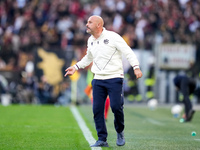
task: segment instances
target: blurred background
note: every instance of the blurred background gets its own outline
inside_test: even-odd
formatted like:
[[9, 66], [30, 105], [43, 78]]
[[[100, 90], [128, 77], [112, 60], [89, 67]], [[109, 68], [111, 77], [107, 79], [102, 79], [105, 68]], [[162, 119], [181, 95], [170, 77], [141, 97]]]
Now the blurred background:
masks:
[[[90, 84], [92, 76], [89, 67], [78, 71], [72, 76], [68, 77], [64, 77], [65, 69], [80, 60], [85, 54], [87, 47], [87, 40], [90, 35], [86, 33], [86, 27], [87, 19], [92, 15], [100, 15], [104, 20], [106, 29], [114, 31], [121, 35], [138, 57], [143, 76], [140, 80], [136, 80], [134, 76], [133, 70], [125, 59], [123, 60], [125, 73], [124, 88], [125, 103], [145, 103], [152, 99], [157, 99], [158, 103], [167, 104], [172, 104], [181, 102], [181, 95], [178, 94], [173, 83], [173, 78], [178, 74], [184, 74], [195, 79], [198, 83], [200, 76], [200, 0], [157, 0], [153, 1], [149, 0], [1, 0], [0, 3], [0, 97], [2, 104], [39, 104], [68, 105], [71, 103], [81, 104], [90, 103], [90, 99], [84, 92], [85, 88]], [[192, 102], [197, 105], [200, 103], [198, 93], [191, 98]]]

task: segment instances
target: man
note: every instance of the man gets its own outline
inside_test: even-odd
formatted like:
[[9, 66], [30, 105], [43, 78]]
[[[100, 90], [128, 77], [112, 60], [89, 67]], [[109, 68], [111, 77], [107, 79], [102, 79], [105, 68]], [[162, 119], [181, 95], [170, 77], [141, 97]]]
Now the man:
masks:
[[139, 63], [134, 53], [131, 49], [126, 43], [121, 36], [114, 32], [107, 30], [103, 27], [104, 23], [103, 19], [99, 16], [91, 16], [88, 20], [86, 25], [87, 29], [87, 33], [91, 34], [88, 40], [87, 45], [87, 52], [85, 56], [75, 65], [70, 67], [65, 70], [66, 72], [65, 76], [74, 74], [75, 71], [81, 68], [86, 68], [92, 61], [93, 63], [91, 70], [94, 74], [94, 78], [92, 82], [93, 94], [93, 109], [94, 119], [98, 137], [98, 139], [94, 145], [91, 145], [91, 147], [108, 147], [107, 138], [107, 130], [105, 122], [104, 113], [104, 108], [106, 99], [109, 94], [110, 100], [110, 106], [114, 115], [114, 123], [115, 129], [117, 133], [117, 139], [116, 143], [118, 146], [122, 146], [125, 144], [124, 133], [124, 118], [123, 105], [124, 103], [122, 90], [123, 84], [123, 77], [124, 79], [122, 60], [122, 54], [124, 54], [134, 70], [134, 73], [137, 79], [142, 77], [142, 73], [139, 67]]
[[188, 122], [191, 121], [193, 116], [195, 112], [193, 109], [192, 103], [191, 102], [189, 96], [195, 92], [197, 86], [195, 80], [192, 78], [190, 78], [185, 75], [177, 75], [174, 79], [174, 85], [175, 85], [177, 90], [181, 92], [183, 95], [183, 101], [185, 109], [185, 112], [183, 116], [184, 122]]

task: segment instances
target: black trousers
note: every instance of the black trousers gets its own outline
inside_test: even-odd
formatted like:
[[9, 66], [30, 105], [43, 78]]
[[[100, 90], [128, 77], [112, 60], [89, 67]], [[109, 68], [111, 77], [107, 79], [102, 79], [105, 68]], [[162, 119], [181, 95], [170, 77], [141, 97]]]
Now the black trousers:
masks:
[[185, 112], [187, 118], [189, 113], [192, 109], [192, 104], [189, 97], [190, 95], [190, 94], [194, 93], [196, 85], [195, 81], [189, 78], [185, 78], [181, 80], [180, 91], [183, 95], [184, 98], [183, 101], [185, 108]]
[[105, 102], [108, 95], [109, 95], [110, 101], [110, 106], [112, 111], [114, 115], [114, 124], [116, 132], [120, 133], [121, 132], [124, 130], [124, 116], [123, 107], [124, 103], [123, 92], [123, 79], [121, 78], [115, 78], [111, 79], [101, 80], [93, 79], [92, 83], [93, 91], [93, 115], [97, 132], [98, 138], [98, 140], [106, 141], [107, 139], [107, 130], [105, 122], [104, 114]]

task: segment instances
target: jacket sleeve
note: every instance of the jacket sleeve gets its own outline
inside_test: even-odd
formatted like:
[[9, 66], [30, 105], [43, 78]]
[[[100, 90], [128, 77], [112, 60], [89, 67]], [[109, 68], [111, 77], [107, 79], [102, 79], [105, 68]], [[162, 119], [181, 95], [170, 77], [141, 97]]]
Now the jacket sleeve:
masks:
[[77, 69], [76, 70], [85, 68], [86, 67], [89, 65], [90, 65], [90, 64], [93, 60], [92, 54], [91, 53], [89, 49], [87, 49], [86, 55], [78, 62], [73, 66]]
[[116, 34], [115, 37], [116, 37], [115, 39], [115, 43], [116, 47], [120, 52], [121, 50], [121, 52], [127, 59], [130, 64], [133, 68], [134, 69], [139, 68], [139, 62], [133, 50], [129, 47], [125, 41], [120, 35]]

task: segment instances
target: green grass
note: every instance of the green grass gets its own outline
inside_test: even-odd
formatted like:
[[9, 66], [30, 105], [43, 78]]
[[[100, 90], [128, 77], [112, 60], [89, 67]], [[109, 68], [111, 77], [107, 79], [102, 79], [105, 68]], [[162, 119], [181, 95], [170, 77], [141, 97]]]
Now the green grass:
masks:
[[41, 106], [21, 105], [10, 106], [6, 107], [0, 106], [0, 112], [1, 116], [0, 123], [0, 149], [5, 150], [34, 150], [38, 149], [43, 150], [60, 150], [64, 149], [75, 150], [79, 149], [81, 146], [84, 149], [88, 149], [87, 146], [88, 144], [84, 137], [83, 138], [82, 132], [78, 126], [77, 123], [68, 107]]
[[[114, 122], [113, 115], [110, 109], [109, 116], [107, 123], [108, 135], [108, 142], [110, 147], [104, 149], [123, 150], [200, 150], [200, 111], [197, 110], [191, 123], [179, 123], [179, 118], [173, 118], [173, 117], [170, 111], [170, 107], [165, 107], [159, 108], [153, 111], [148, 109], [146, 106], [134, 106], [134, 104], [131, 106], [125, 105], [125, 136], [126, 142], [125, 146], [121, 147], [116, 146], [116, 134], [113, 123]], [[91, 124], [91, 127], [94, 123], [92, 117], [87, 115], [92, 113], [91, 109], [86, 108], [89, 106], [81, 106], [80, 111], [86, 116], [85, 120]], [[191, 131], [194, 131], [198, 134], [195, 136], [191, 136]], [[95, 136], [96, 132], [93, 135]]]
[[[90, 148], [70, 110], [69, 107], [59, 107], [40, 105], [12, 105], [5, 107], [0, 105], [0, 150], [90, 150]], [[109, 116], [107, 123], [109, 148], [104, 148], [102, 149], [119, 150], [200, 150], [200, 111], [197, 110], [191, 123], [179, 123], [179, 118], [173, 118], [170, 112], [170, 107], [160, 107], [154, 111], [149, 110], [146, 106], [138, 106], [132, 105], [125, 105], [125, 131], [126, 145], [122, 147], [116, 146], [116, 133], [114, 129], [113, 115], [110, 109]], [[91, 105], [78, 106], [78, 109], [94, 137], [96, 139], [97, 137], [94, 124]], [[196, 131], [197, 135], [195, 136], [191, 136], [191, 131]]]

